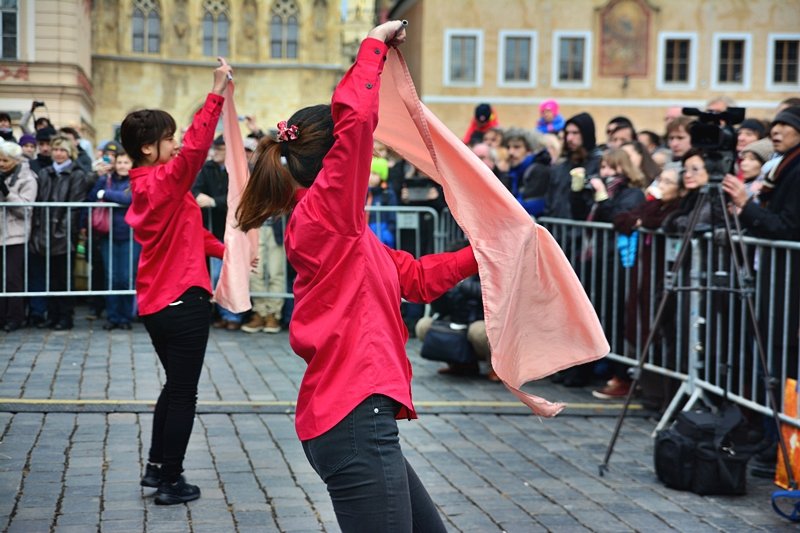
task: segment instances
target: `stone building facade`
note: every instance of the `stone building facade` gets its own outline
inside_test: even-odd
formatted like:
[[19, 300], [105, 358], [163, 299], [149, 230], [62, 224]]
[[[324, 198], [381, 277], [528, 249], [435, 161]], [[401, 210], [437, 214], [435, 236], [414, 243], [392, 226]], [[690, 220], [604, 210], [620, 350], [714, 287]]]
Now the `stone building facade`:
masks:
[[798, 53], [800, 42], [800, 3], [796, 0], [488, 0], [402, 0], [384, 3], [387, 17], [409, 20], [409, 40], [402, 50], [423, 101], [459, 135], [465, 131], [476, 104], [487, 101], [496, 107], [501, 124], [534, 127], [538, 116], [538, 104], [549, 97], [558, 100], [565, 117], [588, 110], [596, 120], [599, 140], [604, 140], [601, 131], [607, 120], [616, 115], [628, 115], [637, 127], [662, 131], [664, 112], [670, 106], [702, 107], [713, 97], [726, 94], [748, 109], [748, 116], [770, 119], [778, 102], [790, 96], [800, 96]]

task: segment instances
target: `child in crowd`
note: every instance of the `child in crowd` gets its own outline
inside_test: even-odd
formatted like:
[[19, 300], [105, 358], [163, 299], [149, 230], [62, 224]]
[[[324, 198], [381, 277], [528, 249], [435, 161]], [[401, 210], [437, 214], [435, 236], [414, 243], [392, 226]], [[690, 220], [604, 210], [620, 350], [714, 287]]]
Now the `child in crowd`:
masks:
[[[394, 191], [388, 187], [388, 176], [389, 172], [388, 161], [383, 158], [373, 157], [370, 175], [366, 206], [398, 206], [397, 196]], [[396, 212], [372, 211], [369, 217], [369, 227], [385, 245], [394, 248], [396, 243]]]
[[739, 172], [741, 179], [744, 183], [748, 198], [755, 198], [757, 202], [757, 194], [761, 188], [764, 174], [762, 168], [766, 162], [770, 160], [774, 153], [772, 140], [768, 138], [764, 138], [746, 145], [740, 153], [739, 164]]
[[[101, 201], [122, 204], [125, 208], [112, 208], [108, 233], [99, 236], [99, 246], [106, 275], [110, 280], [110, 290], [126, 290], [131, 288], [137, 266], [140, 246], [130, 238], [130, 227], [125, 221], [127, 208], [131, 203], [131, 193], [129, 173], [133, 164], [130, 158], [125, 152], [119, 151], [116, 156], [113, 172], [99, 178], [89, 196]], [[107, 330], [118, 329], [131, 330], [134, 305], [132, 296], [124, 295], [107, 295], [105, 299], [107, 323], [102, 327]], [[104, 290], [108, 287], [95, 287], [99, 290]]]
[[396, 419], [417, 418], [411, 399], [411, 367], [404, 347], [408, 336], [400, 311], [401, 297], [414, 302], [431, 302], [460, 281], [478, 272], [472, 248], [414, 259], [409, 253], [388, 248], [368, 228], [364, 205], [372, 163], [373, 132], [377, 125], [380, 82], [388, 47], [405, 41], [405, 28], [399, 19], [376, 26], [362, 43], [355, 62], [334, 91], [331, 104], [303, 108], [279, 126], [278, 142], [263, 141], [236, 216], [243, 231], [259, 227], [266, 218], [291, 212], [285, 239], [287, 258], [298, 273], [294, 283], [295, 305], [289, 332], [291, 347], [308, 365], [299, 390], [295, 421], [297, 432], [311, 466], [326, 484], [341, 531], [446, 531], [438, 512], [415, 472], [402, 454]]
[[559, 112], [559, 105], [556, 100], [550, 99], [540, 102], [539, 109], [540, 117], [537, 123], [537, 130], [543, 134], [552, 133], [557, 134], [564, 129], [565, 124], [565, 120]]
[[193, 425], [197, 399], [197, 389], [209, 334], [211, 286], [206, 264], [206, 256], [223, 257], [224, 245], [215, 236], [203, 228], [200, 208], [190, 191], [197, 175], [207, 156], [222, 109], [223, 95], [232, 69], [220, 58], [221, 66], [215, 70], [213, 88], [183, 138], [182, 147], [175, 141], [176, 125], [174, 119], [165, 111], [148, 109], [130, 113], [121, 124], [121, 141], [134, 166], [130, 173], [130, 184], [133, 200], [125, 218], [142, 248], [136, 284], [139, 312], [166, 374], [166, 380], [155, 407], [148, 463], [140, 485], [157, 488], [155, 504], [166, 505], [183, 503], [200, 498], [200, 488], [187, 483], [182, 475], [184, 458]]

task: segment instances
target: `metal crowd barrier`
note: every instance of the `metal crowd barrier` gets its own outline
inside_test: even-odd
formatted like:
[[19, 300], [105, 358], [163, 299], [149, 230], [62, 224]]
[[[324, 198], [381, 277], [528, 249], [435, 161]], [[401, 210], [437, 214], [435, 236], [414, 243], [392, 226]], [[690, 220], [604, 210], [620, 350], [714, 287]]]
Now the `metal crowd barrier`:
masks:
[[[124, 288], [111, 289], [111, 281], [115, 267], [111, 253], [104, 283], [98, 285], [94, 270], [104, 268], [101, 253], [101, 245], [107, 241], [115, 238], [112, 222], [108, 236], [100, 237], [90, 229], [97, 209], [124, 209], [128, 207], [108, 202], [30, 202], [26, 203], [0, 203], [0, 224], [6, 228], [13, 210], [24, 209], [24, 222], [30, 227], [36, 208], [46, 228], [45, 238], [47, 252], [40, 255], [33, 252], [29, 238], [23, 244], [24, 283], [22, 292], [8, 292], [7, 287], [7, 269], [17, 265], [8, 266], [6, 246], [0, 246], [0, 257], [3, 267], [0, 297], [102, 296], [109, 295], [135, 295], [135, 276], [138, 253], [138, 247], [133, 238], [132, 230], [128, 228], [129, 258], [128, 268], [129, 276]], [[440, 222], [439, 213], [430, 207], [388, 206], [367, 206], [366, 211], [374, 214], [376, 222], [384, 221], [392, 215], [395, 219], [395, 247], [408, 251], [416, 256], [443, 251], [445, 244], [439, 233]], [[62, 290], [55, 290], [51, 285], [50, 273], [56, 262], [49, 252], [53, 240], [50, 231], [51, 216], [57, 216], [65, 222], [65, 231], [69, 238], [69, 244], [66, 248], [66, 287]], [[252, 292], [255, 297], [293, 298], [289, 285], [284, 292]], [[41, 267], [38, 278], [31, 275], [32, 268]], [[80, 227], [86, 227], [85, 238], [81, 236]], [[284, 261], [285, 272], [290, 272], [290, 266]], [[209, 224], [212, 217], [205, 217]]]
[[[682, 404], [689, 406], [705, 395], [724, 396], [747, 408], [768, 415], [772, 413], [763, 380], [764, 372], [756, 350], [754, 329], [738, 282], [729, 244], [708, 232], [691, 237], [690, 253], [672, 283], [671, 302], [652, 345], [645, 357], [645, 370], [680, 380], [680, 386], [660, 423], [661, 428]], [[586, 290], [597, 312], [611, 346], [609, 359], [632, 366], [636, 365], [663, 293], [665, 279], [676, 259], [682, 239], [659, 232], [640, 232], [635, 263], [632, 268], [623, 268], [617, 246], [617, 235], [610, 224], [542, 218], [536, 221], [546, 227], [560, 244]], [[769, 372], [780, 405], [787, 378], [797, 379], [800, 372], [800, 351], [798, 347], [800, 292], [800, 243], [742, 237], [753, 276], [746, 284], [755, 304], [758, 326], [763, 338]], [[800, 419], [779, 415], [789, 424], [800, 427]]]

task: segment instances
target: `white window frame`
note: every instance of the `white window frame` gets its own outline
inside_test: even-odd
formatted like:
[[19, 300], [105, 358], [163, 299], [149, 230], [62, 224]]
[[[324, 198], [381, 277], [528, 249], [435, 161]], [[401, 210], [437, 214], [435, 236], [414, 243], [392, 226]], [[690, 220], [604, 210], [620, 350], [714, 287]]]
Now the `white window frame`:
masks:
[[768, 41], [766, 63], [766, 90], [772, 92], [795, 92], [800, 90], [800, 76], [798, 76], [798, 84], [777, 84], [773, 83], [774, 67], [773, 59], [774, 61], [775, 42], [778, 40], [796, 40], [800, 41], [800, 33], [768, 33]]
[[[500, 30], [498, 34], [498, 47], [499, 51], [497, 69], [497, 87], [516, 88], [531, 88], [536, 87], [537, 81], [538, 35], [536, 31], [508, 30]], [[505, 78], [505, 70], [506, 38], [520, 38], [529, 38], [531, 43], [529, 62], [530, 60], [529, 69], [530, 77], [529, 81], [507, 81]]]
[[2, 58], [2, 41], [0, 41], [0, 61], [15, 61], [20, 60], [21, 56], [21, 52], [20, 48], [21, 40], [20, 29], [21, 25], [20, 22], [22, 7], [22, 2], [21, 0], [17, 2], [17, 6], [15, 12], [16, 32], [15, 39], [16, 53], [14, 57]]
[[[554, 31], [552, 37], [551, 86], [555, 88], [590, 88], [592, 79], [593, 38], [591, 31]], [[559, 80], [560, 55], [560, 40], [563, 38], [583, 38], [585, 43], [584, 48], [584, 67], [583, 71], [584, 75], [582, 81], [563, 81]]]
[[[482, 29], [460, 28], [458, 29], [449, 29], [445, 30], [444, 39], [443, 86], [454, 87], [483, 87], [483, 64], [484, 34]], [[475, 68], [476, 78], [475, 82], [467, 82], [450, 79], [450, 67], [451, 37], [476, 37], [476, 51]]]
[[[696, 32], [659, 32], [658, 37], [658, 46], [657, 69], [656, 88], [661, 91], [686, 90], [692, 90], [696, 89], [697, 80], [698, 36]], [[682, 40], [689, 40], [690, 46], [688, 72], [688, 82], [667, 82], [664, 80], [665, 72], [665, 49], [667, 40], [671, 39]]]
[[[751, 84], [752, 56], [752, 37], [750, 33], [714, 33], [712, 37], [713, 41], [712, 49], [710, 85], [711, 89], [719, 91], [732, 90], [739, 90], [743, 91], [750, 90]], [[722, 40], [737, 40], [744, 41], [742, 74], [743, 78], [741, 83], [721, 82], [718, 79], [719, 58], [720, 46]]]

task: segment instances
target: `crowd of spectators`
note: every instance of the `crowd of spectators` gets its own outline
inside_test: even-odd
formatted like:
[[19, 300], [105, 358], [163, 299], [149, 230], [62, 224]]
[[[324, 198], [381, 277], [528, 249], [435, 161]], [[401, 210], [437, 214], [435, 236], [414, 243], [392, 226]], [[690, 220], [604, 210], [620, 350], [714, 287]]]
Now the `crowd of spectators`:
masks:
[[[582, 112], [565, 119], [557, 101], [550, 99], [539, 104], [539, 118], [528, 124], [506, 124], [488, 102], [477, 106], [463, 139], [531, 216], [612, 223], [619, 237], [614, 244], [579, 238], [580, 261], [621, 261], [626, 268], [650, 268], [645, 259], [635, 262], [635, 248], [651, 244], [637, 241], [639, 228], [679, 233], [687, 228], [689, 216], [709, 179], [704, 151], [692, 146], [691, 133], [695, 118], [683, 115], [680, 108], [667, 108], [663, 125], [638, 130], [627, 116], [617, 116], [608, 121], [601, 141], [591, 112]], [[96, 290], [133, 288], [139, 251], [123, 218], [130, 200], [130, 160], [116, 141], [103, 142], [95, 151], [76, 126], [56, 129], [46, 116], [35, 114], [42, 104], [36, 101], [15, 126], [8, 114], [0, 113], [0, 209], [0, 240], [6, 293], [22, 291], [26, 264], [28, 292], [61, 292], [76, 286], [67, 276], [86, 271]], [[784, 100], [772, 117], [749, 117], [735, 125], [736, 161], [723, 183], [731, 212], [737, 213], [747, 234], [774, 240], [800, 240], [800, 97]], [[376, 142], [366, 205], [372, 207], [368, 225], [386, 245], [419, 255], [434, 252], [434, 219], [427, 210], [418, 214], [415, 225], [398, 227], [394, 206], [413, 206], [442, 212], [446, 205], [441, 187], [381, 143]], [[204, 213], [206, 227], [223, 241], [227, 211], [228, 176], [225, 167], [225, 144], [222, 136], [217, 138], [191, 192]], [[25, 325], [67, 330], [73, 326], [73, 297], [0, 298], [0, 325], [8, 332]], [[252, 291], [279, 293], [291, 290], [291, 270], [287, 271], [283, 243], [283, 221], [268, 221], [259, 233], [259, 267], [250, 280]], [[254, 310], [246, 316], [218, 307], [213, 318], [214, 327], [235, 331], [276, 333], [286, 326], [290, 311], [282, 298], [254, 298]], [[629, 319], [615, 321], [619, 335], [633, 343], [648, 329], [641, 297], [652, 289], [644, 284], [630, 288], [627, 301], [607, 300], [599, 314], [622, 313]], [[90, 317], [106, 316], [106, 329], [128, 329], [137, 314], [131, 296], [89, 297]], [[108, 229], [93, 223], [99, 211], [61, 207], [3, 208], [2, 202], [112, 202], [121, 206], [112, 211]], [[630, 382], [623, 369], [612, 367], [607, 385], [594, 392], [601, 399], [626, 395]], [[252, 117], [245, 117], [247, 155], [252, 154], [264, 133]], [[591, 368], [578, 368], [559, 376], [566, 385], [585, 386], [593, 377]], [[404, 303], [403, 313], [411, 331], [424, 313], [423, 307]], [[706, 227], [721, 215], [709, 204], [702, 210], [698, 227]], [[725, 97], [708, 102], [708, 111], [723, 112], [734, 103]], [[608, 281], [585, 275], [582, 280], [589, 291]], [[215, 283], [219, 275], [220, 261], [211, 260], [210, 275]]]

